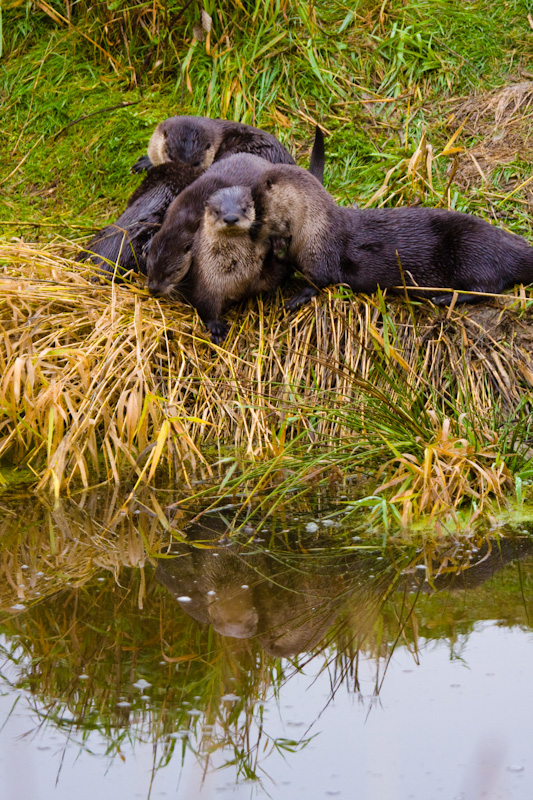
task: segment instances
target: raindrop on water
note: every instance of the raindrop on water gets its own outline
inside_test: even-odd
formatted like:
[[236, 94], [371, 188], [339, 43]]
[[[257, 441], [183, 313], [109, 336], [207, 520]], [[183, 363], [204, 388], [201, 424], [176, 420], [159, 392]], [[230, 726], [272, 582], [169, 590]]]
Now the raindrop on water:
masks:
[[152, 684], [141, 678], [137, 682], [133, 684], [133, 687], [138, 689], [141, 690], [151, 687]]

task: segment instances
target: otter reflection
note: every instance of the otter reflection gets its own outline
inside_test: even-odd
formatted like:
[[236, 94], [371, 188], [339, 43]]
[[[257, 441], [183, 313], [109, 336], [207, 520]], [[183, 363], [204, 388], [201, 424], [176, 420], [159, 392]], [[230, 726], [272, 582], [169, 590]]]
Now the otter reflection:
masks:
[[[210, 624], [221, 635], [244, 639], [255, 637], [267, 653], [280, 657], [289, 657], [312, 649], [321, 642], [338, 617], [348, 597], [353, 597], [355, 573], [362, 573], [362, 565], [369, 558], [359, 558], [351, 564], [343, 554], [331, 557], [307, 555], [301, 551], [291, 552], [283, 551], [269, 552], [258, 548], [242, 548], [232, 542], [222, 546], [216, 542], [227, 530], [227, 524], [214, 518], [207, 523], [192, 525], [187, 532], [190, 544], [178, 544], [173, 549], [174, 558], [160, 560], [155, 576], [173, 595], [186, 613], [201, 623]], [[368, 614], [361, 613], [361, 620], [373, 620], [379, 606], [379, 583], [390, 584], [390, 575], [384, 577], [374, 574], [374, 590], [360, 601], [368, 610]], [[387, 565], [383, 562], [382, 572], [387, 573]]]
[[493, 577], [508, 564], [520, 560], [533, 553], [533, 539], [524, 537], [509, 539], [485, 539], [478, 549], [471, 544], [456, 543], [446, 548], [442, 548], [431, 560], [431, 576], [428, 580], [425, 570], [421, 572], [415, 565], [402, 570], [406, 578], [407, 589], [421, 591], [428, 594], [443, 591], [466, 591], [474, 589]]
[[155, 576], [172, 594], [185, 612], [200, 623], [209, 624], [221, 635], [241, 639], [256, 638], [266, 652], [276, 657], [290, 657], [309, 650], [326, 641], [328, 632], [338, 633], [340, 627], [350, 627], [350, 640], [361, 644], [372, 629], [385, 598], [394, 590], [410, 593], [465, 590], [483, 583], [507, 564], [532, 552], [533, 543], [530, 539], [491, 541], [485, 540], [478, 549], [455, 543], [432, 552], [429, 581], [421, 563], [421, 551], [403, 548], [384, 550], [340, 551], [327, 539], [329, 555], [308, 553], [295, 543], [294, 550], [288, 550], [286, 543], [270, 553], [255, 543], [253, 549], [223, 538], [229, 525], [221, 519], [214, 518], [205, 523], [191, 525], [187, 532], [189, 542], [173, 546], [172, 557], [160, 559]]

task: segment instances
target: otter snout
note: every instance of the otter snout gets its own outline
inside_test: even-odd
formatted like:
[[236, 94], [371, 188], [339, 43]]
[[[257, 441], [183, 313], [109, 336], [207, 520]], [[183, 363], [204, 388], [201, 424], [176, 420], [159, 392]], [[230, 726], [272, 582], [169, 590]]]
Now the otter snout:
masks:
[[159, 283], [154, 281], [149, 281], [147, 287], [151, 295], [158, 297], [163, 296], [165, 293], [163, 289]]
[[239, 221], [240, 217], [240, 216], [234, 213], [228, 213], [223, 216], [223, 222], [229, 225], [233, 225], [235, 224]]

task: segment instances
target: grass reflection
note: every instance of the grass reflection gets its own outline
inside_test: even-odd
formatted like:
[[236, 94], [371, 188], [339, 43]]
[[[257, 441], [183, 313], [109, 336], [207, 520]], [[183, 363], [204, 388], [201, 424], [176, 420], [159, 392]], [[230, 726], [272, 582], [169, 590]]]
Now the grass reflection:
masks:
[[124, 742], [151, 742], [155, 748], [155, 769], [190, 751], [207, 766], [219, 752], [247, 779], [259, 778], [269, 751], [303, 747], [314, 732], [306, 731], [301, 739], [271, 738], [262, 708], [294, 674], [313, 662], [313, 670], [329, 672], [332, 697], [341, 685], [359, 693], [358, 668], [360, 658], [375, 658], [375, 690], [378, 694], [395, 647], [408, 647], [417, 662], [421, 641], [446, 638], [452, 651], [480, 619], [497, 619], [503, 624], [530, 627], [533, 575], [532, 536], [493, 539], [480, 534], [465, 541], [435, 538], [407, 545], [390, 538], [386, 545], [353, 536], [353, 528], [325, 526], [303, 515], [288, 529], [287, 519], [273, 520], [269, 532], [244, 529], [236, 537], [231, 520], [222, 514], [208, 515], [187, 527], [179, 516], [161, 523], [161, 497], [143, 496], [126, 513], [121, 496], [101, 492], [51, 507], [43, 501], [18, 497], [4, 498], [0, 563], [4, 578], [0, 587], [3, 677], [24, 693], [35, 711], [35, 726], [51, 725], [66, 732], [69, 739], [90, 750], [94, 730], [105, 739], [108, 757], [121, 757]]

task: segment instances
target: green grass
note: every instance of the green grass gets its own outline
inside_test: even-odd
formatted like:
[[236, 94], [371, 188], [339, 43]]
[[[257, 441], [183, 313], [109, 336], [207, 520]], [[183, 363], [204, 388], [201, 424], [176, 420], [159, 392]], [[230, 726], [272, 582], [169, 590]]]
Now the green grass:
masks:
[[[209, 54], [206, 41], [191, 44], [193, 24], [198, 21], [194, 7], [189, 8], [169, 34], [165, 29], [164, 14], [157, 4], [157, 35], [133, 24], [137, 16], [152, 4], [128, 5], [115, 2], [116, 15], [77, 4], [73, 11], [73, 29], [35, 8], [18, 6], [3, 12], [3, 60], [0, 89], [2, 116], [8, 123], [1, 156], [2, 172], [8, 173], [27, 158], [3, 188], [8, 220], [62, 225], [61, 233], [81, 225], [100, 224], [119, 210], [139, 179], [129, 174], [129, 166], [143, 152], [152, 129], [159, 120], [175, 112], [225, 116], [268, 127], [296, 150], [313, 137], [310, 119], [319, 119], [332, 134], [328, 141], [328, 184], [342, 200], [367, 200], [381, 184], [386, 170], [412, 155], [424, 129], [437, 154], [455, 130], [450, 99], [487, 91], [521, 77], [530, 41], [526, 2], [487, 5], [451, 0], [447, 2], [391, 3], [380, 13], [380, 3], [358, 3], [354, 10], [339, 3], [317, 5], [311, 10], [297, 3], [270, 6], [265, 19], [262, 4], [256, 13], [214, 9]], [[104, 22], [119, 15], [123, 7], [125, 20], [120, 37], [116, 23], [107, 37], [114, 45], [115, 70], [102, 53], [81, 36], [81, 31], [105, 48]], [[62, 130], [76, 119], [120, 103], [137, 103], [124, 109], [103, 111]], [[153, 47], [159, 48], [157, 67], [141, 69]], [[441, 179], [449, 161], [442, 158]], [[516, 170], [524, 176], [528, 162]], [[65, 14], [60, 2], [53, 7]], [[468, 145], [467, 136], [458, 143]]]

